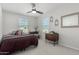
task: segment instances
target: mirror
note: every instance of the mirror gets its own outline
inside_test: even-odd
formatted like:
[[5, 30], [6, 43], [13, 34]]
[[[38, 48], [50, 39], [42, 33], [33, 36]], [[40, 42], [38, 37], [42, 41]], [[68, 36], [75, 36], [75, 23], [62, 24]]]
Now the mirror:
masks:
[[53, 17], [51, 15], [50, 20], [50, 22], [53, 22]]
[[58, 26], [59, 24], [59, 22], [57, 18], [55, 21], [55, 26]]
[[64, 27], [79, 27], [79, 13], [72, 13], [74, 14], [64, 15], [66, 16], [61, 16], [61, 25], [62, 29]]

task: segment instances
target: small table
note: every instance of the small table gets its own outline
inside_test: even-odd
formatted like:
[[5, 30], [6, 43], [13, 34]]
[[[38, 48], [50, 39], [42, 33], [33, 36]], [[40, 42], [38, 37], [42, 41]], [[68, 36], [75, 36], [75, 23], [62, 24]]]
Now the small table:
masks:
[[54, 45], [57, 44], [58, 44], [59, 36], [59, 34], [57, 33], [49, 34], [51, 33], [47, 33], [46, 32], [45, 37], [48, 41], [52, 41]]

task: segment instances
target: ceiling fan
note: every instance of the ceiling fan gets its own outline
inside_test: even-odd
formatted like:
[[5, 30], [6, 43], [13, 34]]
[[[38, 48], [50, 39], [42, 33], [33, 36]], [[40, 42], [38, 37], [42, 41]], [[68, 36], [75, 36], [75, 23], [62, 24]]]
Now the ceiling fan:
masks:
[[43, 14], [43, 12], [36, 10], [36, 4], [34, 3], [30, 4], [32, 5], [32, 10], [27, 12], [28, 13], [36, 13]]

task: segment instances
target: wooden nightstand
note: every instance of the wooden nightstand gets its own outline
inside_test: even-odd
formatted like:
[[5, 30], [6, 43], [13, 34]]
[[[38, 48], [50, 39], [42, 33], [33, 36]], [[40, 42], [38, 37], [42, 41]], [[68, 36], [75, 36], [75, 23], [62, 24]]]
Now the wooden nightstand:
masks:
[[58, 44], [59, 36], [59, 34], [57, 33], [49, 34], [51, 33], [46, 33], [45, 36], [46, 40], [51, 41], [52, 41], [54, 45], [57, 44]]

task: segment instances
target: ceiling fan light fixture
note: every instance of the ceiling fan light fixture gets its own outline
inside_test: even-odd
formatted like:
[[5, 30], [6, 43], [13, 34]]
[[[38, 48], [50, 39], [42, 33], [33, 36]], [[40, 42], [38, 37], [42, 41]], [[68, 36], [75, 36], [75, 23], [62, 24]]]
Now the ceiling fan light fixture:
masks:
[[31, 12], [35, 14], [36, 12], [37, 11], [33, 11]]
[[33, 13], [34, 14], [39, 13], [37, 14], [42, 14], [44, 13], [36, 9], [36, 6], [33, 2], [32, 4], [32, 10], [27, 12], [28, 13]]

